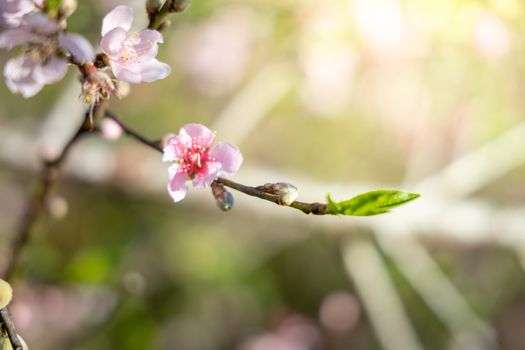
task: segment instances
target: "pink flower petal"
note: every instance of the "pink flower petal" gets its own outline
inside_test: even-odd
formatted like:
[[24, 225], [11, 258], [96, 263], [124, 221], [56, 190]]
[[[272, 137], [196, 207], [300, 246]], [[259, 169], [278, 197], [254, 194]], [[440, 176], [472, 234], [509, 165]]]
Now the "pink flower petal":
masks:
[[141, 76], [141, 81], [146, 82], [151, 82], [162, 79], [169, 75], [171, 72], [171, 67], [167, 64], [159, 61], [155, 59], [151, 59], [146, 62], [136, 64], [136, 68]]
[[33, 80], [29, 80], [27, 81], [22, 81], [16, 82], [6, 81], [6, 84], [10, 91], [14, 93], [19, 93], [25, 98], [29, 98], [34, 96], [44, 88], [44, 84], [37, 82]]
[[39, 61], [31, 55], [26, 54], [8, 60], [4, 68], [4, 74], [7, 79], [14, 80], [21, 79], [31, 75], [36, 66], [38, 65]]
[[140, 32], [139, 35], [141, 42], [148, 42], [152, 44], [161, 43], [163, 43], [163, 38], [162, 34], [158, 31], [157, 30], [145, 29]]
[[213, 181], [219, 177], [219, 171], [221, 168], [221, 164], [217, 162], [208, 162], [201, 168], [199, 172], [195, 177], [192, 182], [194, 187], [198, 187], [203, 188], [210, 186]]
[[110, 58], [113, 56], [118, 56], [118, 55], [122, 49], [123, 44], [127, 37], [127, 32], [123, 28], [117, 27], [106, 33], [102, 38], [100, 44], [102, 51], [107, 54]]
[[22, 26], [26, 25], [30, 29], [34, 32], [45, 35], [50, 35], [56, 33], [60, 29], [58, 23], [50, 18], [46, 15], [42, 13], [38, 12], [24, 16]]
[[112, 61], [111, 66], [113, 73], [118, 80], [124, 81], [130, 83], [140, 83], [141, 81], [141, 77], [140, 73], [131, 70], [125, 67], [114, 61]]
[[170, 161], [175, 161], [180, 158], [187, 148], [191, 142], [191, 138], [190, 140], [189, 137], [182, 137], [179, 135], [172, 135], [167, 138], [165, 145], [166, 144], [163, 150], [163, 162]]
[[235, 146], [229, 143], [221, 143], [213, 148], [210, 153], [210, 156], [214, 158], [218, 162], [222, 165], [222, 166], [219, 172], [219, 176], [230, 176], [238, 171], [243, 161], [242, 155], [239, 149]]
[[67, 61], [53, 56], [43, 65], [39, 65], [35, 68], [33, 73], [35, 80], [41, 83], [46, 84], [51, 84], [56, 82], [62, 79], [65, 75], [67, 71]]
[[25, 43], [39, 41], [38, 37], [33, 34], [26, 28], [16, 28], [14, 29], [6, 30], [0, 33], [0, 48], [11, 49], [15, 47]]
[[180, 133], [181, 136], [186, 135], [190, 137], [193, 140], [200, 146], [204, 148], [208, 148], [214, 140], [215, 134], [209, 129], [203, 125], [199, 124], [188, 124], [181, 128]]
[[7, 28], [14, 28], [20, 25], [23, 16], [34, 10], [35, 8], [34, 4], [29, 0], [0, 0], [0, 26], [3, 26]]
[[59, 36], [59, 42], [60, 46], [70, 52], [70, 53], [77, 62], [93, 61], [95, 57], [94, 49], [93, 48], [89, 41], [82, 36], [78, 34], [67, 34], [61, 33]]
[[126, 32], [130, 30], [133, 20], [133, 10], [131, 7], [123, 5], [118, 6], [105, 16], [103, 20], [102, 31], [101, 33], [103, 37], [110, 31], [118, 27], [123, 28]]
[[163, 162], [174, 161], [178, 158], [176, 144], [177, 146], [176, 137], [179, 135], [172, 135], [167, 138], [165, 145], [163, 149], [163, 156], [162, 160]]
[[38, 93], [43, 88], [44, 84], [41, 82], [34, 79], [33, 73], [39, 62], [39, 61], [30, 55], [22, 55], [9, 60], [8, 60], [4, 68], [4, 73], [6, 84], [10, 91], [14, 93], [21, 93], [26, 98], [31, 97]]
[[186, 182], [188, 178], [187, 174], [183, 172], [178, 172], [178, 165], [173, 165], [168, 169], [169, 175], [169, 179], [167, 188], [170, 195], [175, 202], [178, 202], [184, 199], [187, 191], [187, 187]]
[[33, 10], [35, 7], [31, 0], [0, 0], [0, 11], [4, 13], [15, 13], [22, 12], [27, 13]]
[[133, 48], [138, 54], [138, 58], [139, 62], [145, 62], [155, 58], [158, 52], [158, 43], [163, 43], [163, 38], [161, 33], [155, 30], [146, 29], [139, 33], [138, 37], [132, 38], [137, 40]]

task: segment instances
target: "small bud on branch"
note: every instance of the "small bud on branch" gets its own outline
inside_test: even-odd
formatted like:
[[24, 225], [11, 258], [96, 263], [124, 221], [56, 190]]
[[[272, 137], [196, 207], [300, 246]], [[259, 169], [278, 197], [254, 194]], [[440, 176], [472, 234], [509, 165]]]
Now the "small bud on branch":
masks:
[[152, 16], [149, 16], [150, 18], [148, 29], [155, 29], [161, 31], [168, 28], [170, 23], [168, 23], [166, 17], [171, 13], [179, 13], [185, 11], [191, 4], [191, 0], [167, 0], [157, 13]]
[[59, 9], [59, 13], [60, 17], [66, 17], [66, 18], [70, 16], [76, 11], [78, 4], [77, 0], [62, 0], [62, 2]]
[[147, 15], [148, 13], [149, 18], [150, 18], [156, 15], [160, 9], [162, 5], [162, 1], [160, 0], [146, 0], [146, 6], [145, 4]]
[[167, 30], [171, 28], [172, 22], [170, 19], [165, 19], [159, 26], [158, 31], [162, 32]]
[[281, 205], [289, 205], [294, 202], [298, 195], [298, 189], [294, 186], [288, 183], [281, 182], [277, 183], [268, 183], [262, 186], [255, 187], [257, 189], [277, 196], [277, 203]]
[[168, 0], [166, 4], [167, 4], [168, 8], [168, 11], [172, 13], [179, 13], [185, 11], [190, 6], [192, 1], [190, 0]]
[[212, 193], [216, 201], [219, 208], [224, 211], [228, 211], [232, 209], [234, 205], [234, 197], [223, 185], [216, 182], [213, 182], [211, 185]]

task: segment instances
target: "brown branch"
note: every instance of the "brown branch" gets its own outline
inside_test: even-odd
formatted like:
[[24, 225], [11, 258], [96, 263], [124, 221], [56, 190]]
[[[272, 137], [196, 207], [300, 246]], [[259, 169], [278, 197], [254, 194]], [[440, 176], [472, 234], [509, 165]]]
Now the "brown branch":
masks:
[[43, 167], [37, 187], [31, 196], [14, 235], [14, 239], [9, 250], [10, 255], [4, 268], [1, 275], [3, 279], [8, 280], [10, 279], [20, 258], [23, 249], [29, 239], [33, 228], [38, 218], [44, 213], [47, 201], [58, 180], [60, 171], [60, 167], [72, 147], [78, 140], [83, 135], [88, 132], [91, 128], [89, 121], [89, 113], [86, 113], [85, 119], [71, 138], [66, 144], [58, 156], [53, 159], [43, 161]]
[[15, 329], [15, 326], [12, 319], [10, 314], [9, 316], [9, 311], [7, 311], [7, 307], [0, 310], [0, 320], [2, 324], [2, 327], [5, 332], [11, 343], [11, 347], [15, 350], [22, 350], [22, 344], [19, 339]]
[[152, 141], [144, 137], [138, 133], [134, 131], [125, 125], [112, 111], [106, 110], [104, 114], [105, 117], [114, 121], [121, 127], [125, 134], [129, 136], [143, 144], [160, 152], [164, 152], [163, 151], [160, 140]]
[[17, 334], [15, 329], [14, 324], [6, 307], [0, 310], [0, 320], [4, 330], [7, 334], [13, 350], [22, 350], [23, 348], [22, 344]]
[[[84, 120], [70, 140], [66, 143], [58, 156], [53, 159], [44, 159], [42, 166], [42, 170], [37, 188], [32, 194], [28, 201], [27, 206], [21, 218], [17, 227], [6, 264], [0, 276], [7, 280], [11, 279], [22, 253], [23, 249], [28, 242], [32, 231], [37, 221], [45, 211], [48, 198], [58, 182], [61, 166], [74, 144], [87, 132], [94, 130], [93, 120], [93, 114], [96, 115], [105, 110], [105, 105], [99, 104], [93, 110], [92, 115], [88, 110], [85, 114]], [[170, 13], [184, 11], [190, 4], [192, 0], [167, 0], [157, 14], [151, 16], [148, 28], [161, 31], [167, 27], [166, 16]], [[0, 309], [0, 329], [7, 334], [13, 350], [22, 350], [22, 344], [16, 332], [14, 325], [7, 308]], [[111, 113], [105, 116], [111, 118], [121, 125], [128, 135], [162, 152], [160, 142], [152, 142], [126, 128], [117, 118], [112, 118]], [[73, 55], [69, 54], [68, 62], [76, 66], [84, 77], [88, 74], [87, 66], [75, 60]], [[107, 65], [107, 56], [99, 54], [95, 63], [99, 69]]]
[[309, 203], [297, 201], [294, 201], [288, 205], [282, 204], [280, 200], [280, 196], [268, 193], [264, 191], [258, 189], [254, 187], [244, 185], [225, 178], [219, 178], [214, 181], [223, 185], [231, 188], [248, 195], [269, 201], [279, 205], [288, 206], [292, 208], [300, 210], [306, 214], [321, 215], [326, 215], [331, 214], [326, 204], [314, 202], [315, 203]]
[[[10, 255], [7, 260], [7, 263], [2, 272], [2, 278], [6, 280], [11, 279], [22, 253], [23, 249], [29, 241], [31, 233], [37, 221], [44, 212], [46, 208], [46, 204], [51, 193], [58, 181], [60, 172], [60, 167], [73, 146], [83, 135], [92, 130], [91, 120], [89, 110], [84, 115], [84, 120], [75, 133], [64, 146], [59, 155], [52, 159], [43, 161], [43, 167], [37, 187], [29, 199], [25, 210], [20, 220], [9, 251]], [[13, 322], [6, 308], [0, 310], [0, 323], [5, 330], [10, 340], [13, 350], [22, 350], [22, 345], [15, 330]], [[95, 106], [95, 114], [105, 107], [102, 105]]]
[[[288, 205], [282, 203], [279, 196], [277, 195], [266, 192], [258, 188], [244, 185], [225, 178], [218, 178], [215, 182], [236, 190], [245, 194], [265, 200], [269, 201], [276, 204], [290, 207], [301, 211], [306, 214], [321, 215], [329, 215], [331, 214], [327, 205], [322, 203], [308, 203], [296, 201], [293, 202]], [[162, 146], [160, 141], [152, 141], [144, 137], [137, 132], [127, 127], [121, 119], [109, 110], [106, 110], [104, 116], [114, 121], [121, 127], [125, 134], [139, 142], [153, 149], [162, 153], [163, 151]]]
[[168, 0], [161, 8], [158, 12], [151, 16], [150, 15], [150, 20], [147, 28], [150, 29], [159, 30], [166, 17], [169, 13], [167, 3], [171, 1]]

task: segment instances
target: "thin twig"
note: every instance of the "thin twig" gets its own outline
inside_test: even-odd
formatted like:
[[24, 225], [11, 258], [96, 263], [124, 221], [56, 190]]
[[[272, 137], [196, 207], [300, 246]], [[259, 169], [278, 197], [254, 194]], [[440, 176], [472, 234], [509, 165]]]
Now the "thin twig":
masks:
[[288, 205], [279, 202], [280, 197], [276, 195], [270, 194], [266, 192], [253, 187], [240, 184], [228, 179], [222, 178], [217, 178], [216, 182], [231, 188], [248, 195], [269, 201], [279, 205], [289, 206], [289, 207], [297, 209], [307, 214], [320, 215], [326, 215], [330, 214], [328, 207], [326, 204], [314, 202], [315, 203], [308, 203], [297, 201], [295, 201]]
[[[272, 202], [279, 205], [289, 206], [289, 207], [300, 210], [306, 214], [321, 215], [329, 215], [331, 214], [327, 205], [322, 203], [308, 203], [295, 201], [288, 205], [282, 204], [278, 196], [253, 187], [244, 185], [225, 178], [217, 178], [216, 182], [248, 195]], [[107, 109], [104, 116], [114, 121], [121, 127], [125, 134], [145, 145], [153, 149], [162, 153], [163, 151], [162, 146], [160, 141], [152, 141], [148, 139], [126, 126], [122, 120], [117, 115]]]
[[149, 140], [133, 130], [126, 126], [123, 121], [118, 118], [115, 114], [108, 110], [105, 110], [105, 117], [114, 121], [121, 127], [125, 134], [144, 144], [149, 147], [154, 149], [160, 152], [164, 152], [163, 151], [160, 140], [154, 141]]
[[6, 307], [0, 310], [0, 320], [3, 326], [3, 328], [7, 334], [11, 344], [13, 350], [22, 350], [23, 348], [22, 344], [17, 334], [15, 329], [14, 324], [8, 311]]
[[166, 17], [171, 13], [179, 13], [184, 11], [191, 5], [191, 0], [167, 0], [157, 12], [151, 15], [149, 20], [148, 29], [152, 29], [156, 30], [161, 31], [166, 28], [165, 22], [167, 24]]
[[169, 14], [169, 6], [170, 0], [168, 0], [159, 10], [157, 13], [150, 17], [150, 20], [148, 25], [148, 29], [151, 29], [158, 30], [168, 14]]

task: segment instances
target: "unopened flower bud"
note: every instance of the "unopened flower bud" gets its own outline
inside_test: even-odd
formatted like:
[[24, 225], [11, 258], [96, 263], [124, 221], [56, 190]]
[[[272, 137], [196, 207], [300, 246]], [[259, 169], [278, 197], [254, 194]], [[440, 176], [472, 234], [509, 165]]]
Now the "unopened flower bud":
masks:
[[149, 17], [153, 16], [158, 13], [158, 12], [162, 5], [162, 1], [160, 0], [146, 0], [146, 11]]
[[119, 138], [122, 134], [123, 132], [122, 127], [114, 120], [109, 118], [105, 118], [101, 121], [100, 125], [100, 129], [102, 136], [110, 140], [115, 140]]
[[262, 186], [259, 186], [256, 188], [267, 193], [275, 195], [278, 197], [277, 200], [278, 204], [283, 205], [289, 205], [293, 203], [298, 196], [298, 189], [294, 186], [288, 183], [278, 182], [280, 183], [268, 183]]
[[168, 7], [169, 12], [182, 12], [186, 10], [191, 4], [191, 0], [171, 0], [171, 1], [169, 8]]
[[94, 65], [98, 68], [102, 68], [106, 67], [110, 65], [109, 58], [105, 53], [98, 53], [95, 58]]
[[6, 307], [10, 302], [11, 301], [13, 292], [11, 287], [9, 283], [2, 279], [0, 279], [0, 309], [2, 309]]
[[212, 193], [214, 197], [219, 208], [224, 211], [228, 211], [233, 208], [234, 204], [234, 198], [232, 194], [221, 184], [214, 182], [211, 185]]
[[115, 89], [113, 93], [118, 99], [122, 99], [128, 96], [130, 92], [131, 88], [129, 83], [122, 81], [118, 80], [114, 82], [115, 86]]
[[68, 17], [70, 16], [76, 11], [78, 3], [77, 0], [62, 0], [60, 7], [60, 12], [63, 17]]
[[171, 20], [167, 19], [165, 19], [159, 26], [158, 31], [160, 32], [164, 32], [168, 30], [171, 26], [172, 24]]
[[62, 197], [57, 197], [59, 196], [51, 198], [47, 204], [47, 208], [50, 214], [55, 218], [60, 219], [64, 218], [67, 214], [69, 209], [68, 202]]
[[147, 285], [144, 276], [140, 273], [136, 271], [130, 271], [125, 273], [122, 279], [122, 283], [125, 290], [131, 294], [136, 295], [142, 295], [146, 289]]

